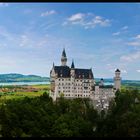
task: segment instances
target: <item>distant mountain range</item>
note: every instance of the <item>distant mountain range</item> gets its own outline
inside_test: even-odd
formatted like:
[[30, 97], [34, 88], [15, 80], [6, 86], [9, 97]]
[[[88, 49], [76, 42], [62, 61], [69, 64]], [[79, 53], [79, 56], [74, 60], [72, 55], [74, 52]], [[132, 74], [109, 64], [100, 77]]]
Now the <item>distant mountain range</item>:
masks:
[[[3, 82], [47, 82], [51, 79], [48, 77], [43, 77], [35, 75], [26, 75], [15, 73], [12, 73], [8, 74], [0, 74], [0, 80], [1, 84]], [[122, 85], [127, 85], [125, 84], [131, 85], [136, 84], [134, 85], [140, 86], [140, 79], [139, 81], [135, 80], [122, 80]], [[105, 82], [112, 83], [114, 82], [113, 79], [109, 78], [108, 79], [104, 79]], [[95, 78], [95, 81], [98, 82], [100, 81], [100, 78]]]
[[[123, 86], [136, 87], [140, 89], [140, 80], [122, 80], [121, 83]], [[104, 79], [104, 82], [107, 83], [112, 83], [110, 84], [114, 83], [113, 77], [112, 79], [110, 78], [107, 79]], [[100, 78], [95, 78], [95, 81], [98, 82], [100, 81]]]
[[0, 82], [44, 82], [49, 81], [49, 78], [47, 77], [43, 77], [35, 75], [26, 75], [14, 73], [9, 73], [11, 74], [0, 74]]

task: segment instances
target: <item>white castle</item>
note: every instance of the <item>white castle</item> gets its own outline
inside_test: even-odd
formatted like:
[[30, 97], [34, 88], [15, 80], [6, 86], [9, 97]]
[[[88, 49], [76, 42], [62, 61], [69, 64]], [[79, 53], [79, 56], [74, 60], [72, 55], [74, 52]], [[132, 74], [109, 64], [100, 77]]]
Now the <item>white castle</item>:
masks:
[[[120, 89], [121, 85], [121, 82], [120, 71], [118, 68], [115, 72], [114, 82], [114, 86], [112, 85], [104, 85], [104, 81], [102, 78], [98, 84], [95, 82], [93, 74], [92, 69], [85, 69], [75, 68], [74, 62], [72, 61], [71, 67], [67, 66], [67, 59], [65, 51], [65, 49], [63, 49], [61, 60], [61, 66], [55, 66], [53, 62], [53, 66], [50, 72], [50, 76], [51, 88], [50, 94], [54, 101], [55, 100], [62, 96], [65, 98], [71, 99], [72, 98], [89, 98], [95, 101], [99, 102], [100, 99], [103, 99], [108, 101], [112, 98], [115, 97], [115, 92]], [[97, 107], [97, 102], [96, 105]]]

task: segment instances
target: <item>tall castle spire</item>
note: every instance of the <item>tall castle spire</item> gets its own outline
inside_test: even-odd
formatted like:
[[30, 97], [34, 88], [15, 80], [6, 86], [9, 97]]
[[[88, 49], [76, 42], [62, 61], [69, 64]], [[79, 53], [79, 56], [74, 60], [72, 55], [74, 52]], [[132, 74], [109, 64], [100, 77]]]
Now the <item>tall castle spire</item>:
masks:
[[75, 68], [73, 59], [72, 61], [71, 68], [75, 69], [73, 68]]
[[67, 60], [65, 49], [64, 47], [61, 58], [61, 64], [62, 66], [66, 66]]

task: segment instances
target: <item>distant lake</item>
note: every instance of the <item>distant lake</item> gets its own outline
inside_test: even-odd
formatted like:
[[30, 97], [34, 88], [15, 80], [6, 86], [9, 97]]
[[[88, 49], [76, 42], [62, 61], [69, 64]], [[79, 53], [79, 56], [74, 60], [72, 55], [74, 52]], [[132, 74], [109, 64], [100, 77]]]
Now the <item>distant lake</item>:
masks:
[[104, 82], [104, 85], [114, 85], [114, 83], [112, 82]]
[[7, 82], [3, 83], [0, 83], [0, 85], [36, 85], [49, 84], [51, 82]]
[[[0, 83], [0, 85], [37, 85], [50, 84], [50, 82], [6, 82], [4, 83]], [[106, 82], [103, 84], [108, 85], [114, 85], [114, 83], [110, 82]]]

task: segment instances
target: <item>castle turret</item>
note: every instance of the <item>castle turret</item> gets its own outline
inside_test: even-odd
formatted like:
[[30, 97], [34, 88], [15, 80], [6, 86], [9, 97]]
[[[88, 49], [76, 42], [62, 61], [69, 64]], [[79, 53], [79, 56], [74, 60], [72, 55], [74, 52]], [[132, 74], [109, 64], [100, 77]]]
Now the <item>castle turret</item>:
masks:
[[66, 66], [67, 61], [66, 52], [65, 54], [65, 49], [63, 49], [61, 60], [61, 66]]
[[72, 59], [71, 69], [70, 73], [71, 71], [71, 77], [74, 77], [75, 76], [75, 72], [74, 68], [75, 70], [74, 61]]
[[50, 72], [50, 79], [51, 87], [51, 91], [54, 92], [55, 86], [55, 76], [56, 76], [54, 67], [55, 67], [53, 62], [53, 66], [51, 71]]
[[75, 70], [74, 61], [72, 59], [71, 69], [70, 69], [71, 83], [71, 92], [73, 95], [74, 96], [75, 91], [74, 87], [75, 83], [74, 85], [75, 77]]
[[115, 72], [114, 83], [114, 87], [116, 90], [120, 90], [121, 86], [121, 80], [120, 73], [121, 73], [119, 69], [118, 68]]
[[104, 86], [104, 81], [102, 77], [100, 80], [100, 81], [99, 85], [102, 86]]

